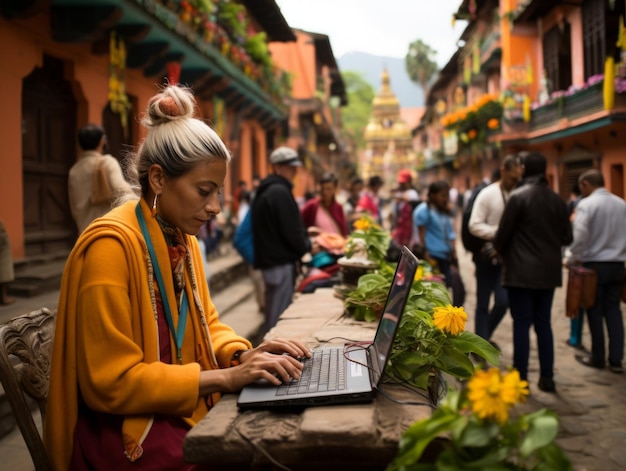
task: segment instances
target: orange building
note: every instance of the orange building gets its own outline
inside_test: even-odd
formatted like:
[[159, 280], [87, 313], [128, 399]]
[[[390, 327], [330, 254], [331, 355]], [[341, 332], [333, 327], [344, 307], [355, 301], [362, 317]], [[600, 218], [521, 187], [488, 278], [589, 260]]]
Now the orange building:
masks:
[[610, 8], [605, 0], [584, 0], [580, 2], [523, 0], [463, 0], [456, 16], [469, 22], [460, 39], [460, 47], [443, 69], [428, 94], [426, 113], [415, 133], [423, 183], [439, 178], [447, 178], [459, 189], [469, 188], [491, 173], [504, 155], [522, 150], [542, 152], [548, 160], [548, 176], [554, 189], [566, 198], [581, 172], [596, 167], [603, 173], [608, 190], [624, 198], [626, 182], [625, 173], [626, 123], [623, 118], [626, 112], [626, 44], [622, 18], [625, 12], [624, 1], [617, 1]]
[[228, 8], [236, 8], [240, 15], [237, 22], [229, 22], [223, 10], [204, 11], [185, 3], [162, 0], [106, 0], [95, 2], [76, 0], [3, 1], [0, 19], [0, 66], [2, 70], [0, 97], [4, 117], [0, 132], [3, 150], [0, 178], [0, 217], [8, 228], [15, 261], [68, 254], [76, 237], [76, 229], [70, 215], [66, 185], [68, 172], [78, 153], [75, 131], [89, 121], [105, 125], [111, 154], [122, 160], [126, 149], [131, 149], [142, 139], [138, 118], [147, 101], [166, 80], [187, 84], [193, 88], [199, 101], [198, 115], [212, 123], [233, 153], [233, 162], [225, 190], [227, 196], [238, 180], [251, 181], [253, 174], [266, 175], [268, 150], [275, 146], [287, 113], [283, 100], [289, 91], [283, 74], [272, 65], [266, 41], [294, 41], [295, 37], [273, 0], [230, 2]]
[[340, 107], [347, 104], [345, 87], [328, 36], [321, 34], [295, 29], [296, 42], [270, 43], [270, 48], [274, 62], [282, 69], [290, 73], [292, 84], [292, 94], [287, 100], [289, 111], [284, 137], [287, 145], [298, 150], [305, 164], [296, 181], [294, 192], [296, 196], [301, 198], [306, 192], [316, 191], [316, 183], [324, 172], [332, 171], [341, 179], [343, 175], [343, 170], [348, 161], [346, 147], [340, 137], [341, 125]]

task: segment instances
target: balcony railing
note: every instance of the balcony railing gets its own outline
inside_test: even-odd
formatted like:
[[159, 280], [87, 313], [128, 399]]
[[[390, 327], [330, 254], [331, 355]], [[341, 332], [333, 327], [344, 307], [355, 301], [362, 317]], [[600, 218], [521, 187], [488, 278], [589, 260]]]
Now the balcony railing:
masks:
[[570, 95], [564, 95], [555, 98], [549, 103], [533, 110], [530, 123], [530, 129], [535, 130], [547, 127], [564, 118], [571, 120], [599, 111], [603, 110], [603, 80], [583, 89], [578, 91]]

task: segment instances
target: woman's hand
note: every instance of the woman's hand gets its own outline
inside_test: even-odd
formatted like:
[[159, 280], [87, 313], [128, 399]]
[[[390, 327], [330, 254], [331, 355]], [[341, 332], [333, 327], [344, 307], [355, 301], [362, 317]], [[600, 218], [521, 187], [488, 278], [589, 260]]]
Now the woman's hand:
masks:
[[240, 366], [216, 370], [202, 371], [200, 379], [200, 395], [203, 396], [213, 392], [237, 392], [246, 385], [261, 379], [265, 380], [274, 385], [300, 378], [303, 366], [298, 359], [311, 356], [309, 349], [301, 342], [278, 339], [274, 339], [264, 342], [254, 349], [245, 351], [240, 354]]
[[242, 352], [240, 359], [241, 363], [246, 362], [248, 357], [260, 352], [264, 352], [276, 354], [287, 354], [292, 357], [297, 358], [311, 357], [310, 351], [304, 344], [298, 341], [290, 340], [285, 340], [276, 338], [278, 339], [272, 339], [264, 342], [254, 349]]

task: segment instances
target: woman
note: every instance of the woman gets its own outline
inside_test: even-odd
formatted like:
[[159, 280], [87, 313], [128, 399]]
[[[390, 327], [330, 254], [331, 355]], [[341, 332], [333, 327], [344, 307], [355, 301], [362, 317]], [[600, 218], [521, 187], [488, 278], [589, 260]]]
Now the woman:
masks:
[[324, 232], [339, 235], [343, 237], [347, 236], [347, 229], [344, 212], [342, 206], [337, 202], [335, 198], [338, 182], [336, 176], [332, 173], [325, 173], [320, 180], [319, 184], [320, 188], [320, 195], [308, 201], [303, 207], [301, 211], [302, 219], [304, 224], [307, 229], [314, 228], [315, 232]]
[[252, 349], [249, 341], [236, 335], [231, 328], [221, 323], [208, 291], [196, 233], [220, 210], [219, 196], [230, 159], [229, 151], [211, 128], [193, 116], [195, 102], [190, 90], [174, 86], [165, 88], [149, 101], [143, 123], [148, 132], [136, 155], [131, 169], [141, 199], [123, 202], [104, 217], [93, 222], [81, 235], [67, 261], [59, 299], [44, 440], [55, 469], [194, 469], [182, 459], [182, 441], [187, 431], [218, 401], [221, 392], [235, 392], [245, 385], [261, 378], [275, 384], [301, 376], [301, 364], [296, 358], [310, 355], [300, 342], [273, 340]]
[[383, 185], [383, 181], [381, 177], [377, 175], [374, 175], [369, 178], [367, 185], [367, 190], [362, 195], [357, 205], [356, 211], [359, 212], [364, 211], [369, 212], [379, 225], [382, 225], [382, 217], [380, 205], [380, 198], [378, 194]]

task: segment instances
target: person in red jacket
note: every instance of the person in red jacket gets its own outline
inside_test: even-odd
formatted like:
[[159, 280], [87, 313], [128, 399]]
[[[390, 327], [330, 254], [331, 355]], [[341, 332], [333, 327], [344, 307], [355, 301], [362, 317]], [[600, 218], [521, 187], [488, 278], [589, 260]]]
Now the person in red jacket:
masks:
[[371, 214], [372, 217], [376, 220], [378, 224], [382, 226], [382, 217], [380, 209], [380, 198], [378, 194], [380, 190], [384, 185], [383, 180], [380, 176], [376, 175], [370, 177], [367, 183], [367, 189], [362, 195], [357, 205], [356, 211], [365, 211]]
[[419, 202], [419, 194], [412, 185], [412, 175], [409, 169], [403, 169], [398, 173], [397, 180], [399, 187], [394, 193], [394, 215], [395, 217], [391, 234], [393, 240], [400, 248], [404, 245], [410, 246], [414, 235], [412, 215], [414, 209]]
[[312, 228], [316, 232], [334, 233], [345, 237], [347, 234], [347, 229], [344, 212], [342, 207], [335, 199], [338, 183], [336, 176], [332, 173], [325, 173], [319, 182], [320, 188], [319, 196], [308, 201], [302, 208], [301, 213], [304, 224], [307, 229]]

